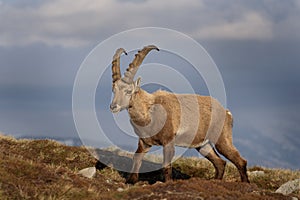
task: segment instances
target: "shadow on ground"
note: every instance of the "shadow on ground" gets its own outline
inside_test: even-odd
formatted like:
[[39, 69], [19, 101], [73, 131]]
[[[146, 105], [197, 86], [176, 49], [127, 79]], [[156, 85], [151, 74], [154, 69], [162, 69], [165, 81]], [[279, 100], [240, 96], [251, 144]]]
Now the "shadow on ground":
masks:
[[[98, 149], [93, 153], [95, 153], [98, 159], [97, 163], [96, 164], [96, 169], [101, 170], [107, 167], [112, 167], [117, 170], [120, 175], [124, 178], [126, 179], [129, 175], [133, 162], [131, 157], [123, 155], [118, 155], [118, 153], [116, 152], [111, 152], [99, 149]], [[154, 184], [155, 182], [159, 181], [163, 182], [164, 180], [163, 172], [161, 168], [163, 166], [159, 163], [151, 162], [147, 160], [143, 160], [139, 175], [139, 181], [146, 181], [150, 184]], [[178, 170], [172, 168], [172, 178], [175, 180], [180, 180], [189, 179], [190, 177], [189, 175], [182, 173]]]

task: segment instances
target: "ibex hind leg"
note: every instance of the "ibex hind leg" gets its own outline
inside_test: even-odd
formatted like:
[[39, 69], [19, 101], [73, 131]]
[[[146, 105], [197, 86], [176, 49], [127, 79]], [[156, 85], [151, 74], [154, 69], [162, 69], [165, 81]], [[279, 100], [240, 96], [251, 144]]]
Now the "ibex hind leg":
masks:
[[237, 168], [240, 174], [242, 183], [243, 182], [248, 182], [249, 184], [249, 180], [247, 174], [247, 162], [240, 154], [236, 148], [232, 143], [233, 142], [225, 142], [221, 143], [217, 143], [215, 146], [218, 152], [220, 153], [233, 163]]
[[196, 148], [197, 151], [206, 158], [212, 163], [215, 169], [215, 179], [222, 179], [224, 174], [226, 163], [227, 162], [220, 158], [220, 157], [213, 147], [208, 144], [206, 145], [209, 145], [209, 152], [203, 151], [202, 152], [201, 148]]

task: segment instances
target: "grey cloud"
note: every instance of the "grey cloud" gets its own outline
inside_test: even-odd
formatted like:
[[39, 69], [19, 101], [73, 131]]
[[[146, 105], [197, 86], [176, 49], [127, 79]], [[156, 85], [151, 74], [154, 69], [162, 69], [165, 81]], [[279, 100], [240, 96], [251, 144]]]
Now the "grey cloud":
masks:
[[0, 76], [0, 85], [3, 87], [10, 86], [49, 87], [59, 86], [61, 87], [72, 86], [77, 71], [82, 61], [90, 50], [84, 48], [80, 49], [76, 48], [67, 50], [61, 47], [48, 47], [44, 45], [38, 44], [36, 45], [31, 45], [24, 47], [23, 46], [4, 48], [6, 47], [0, 47], [0, 67], [1, 71]]
[[182, 1], [161, 1], [157, 0], [140, 2], [132, 1], [87, 1], [54, 0], [32, 5], [32, 7], [28, 6], [24, 9], [16, 4], [9, 4], [3, 3], [0, 6], [0, 24], [4, 31], [0, 34], [0, 45], [25, 45], [38, 42], [44, 43], [48, 45], [73, 46], [83, 46], [94, 43], [111, 35], [120, 31], [135, 27], [148, 26], [161, 26], [178, 30], [190, 35], [198, 39], [252, 39], [256, 40], [273, 39], [277, 37], [283, 38], [298, 37], [295, 33], [299, 32], [300, 28], [296, 23], [300, 16], [299, 11], [300, 5], [294, 1], [285, 2], [279, 1], [257, 1], [253, 2], [243, 1], [228, 1], [224, 2], [216, 1], [200, 1], [196, 0]]

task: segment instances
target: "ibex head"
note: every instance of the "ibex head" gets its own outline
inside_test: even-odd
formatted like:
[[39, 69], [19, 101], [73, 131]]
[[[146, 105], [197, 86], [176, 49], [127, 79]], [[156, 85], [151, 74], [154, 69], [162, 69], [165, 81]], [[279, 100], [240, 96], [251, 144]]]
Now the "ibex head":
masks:
[[140, 86], [140, 81], [141, 79], [139, 78], [135, 81], [133, 80], [136, 73], [139, 67], [143, 61], [146, 55], [153, 49], [159, 50], [156, 46], [152, 45], [150, 45], [145, 47], [136, 54], [134, 59], [125, 72], [123, 77], [121, 77], [120, 66], [120, 55], [123, 53], [127, 54], [125, 50], [121, 48], [117, 50], [113, 58], [112, 65], [112, 75], [113, 81], [112, 90], [114, 94], [114, 97], [111, 104], [110, 103], [110, 108], [113, 113], [116, 113], [124, 109], [128, 108], [130, 99], [133, 94], [139, 90]]

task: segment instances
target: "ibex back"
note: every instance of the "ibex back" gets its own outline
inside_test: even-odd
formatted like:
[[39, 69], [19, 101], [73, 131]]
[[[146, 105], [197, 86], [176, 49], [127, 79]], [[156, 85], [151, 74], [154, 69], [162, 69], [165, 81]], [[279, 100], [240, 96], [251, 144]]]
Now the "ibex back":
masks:
[[[138, 180], [138, 175], [143, 157], [150, 149], [154, 145], [163, 145], [163, 169], [166, 182], [172, 179], [172, 172], [171, 163], [175, 150], [175, 145], [190, 148], [194, 148], [211, 161], [215, 169], [215, 179], [222, 179], [224, 173], [226, 162], [217, 154], [220, 153], [234, 164], [237, 168], [243, 182], [249, 182], [246, 171], [247, 161], [241, 157], [237, 149], [233, 146], [232, 139], [232, 129], [233, 119], [231, 113], [227, 110], [215, 99], [209, 96], [203, 96], [192, 94], [176, 94], [164, 91], [157, 91], [151, 94], [140, 88], [140, 78], [134, 81], [134, 77], [145, 56], [153, 49], [159, 50], [156, 46], [150, 45], [145, 47], [136, 54], [134, 59], [126, 71], [123, 77], [121, 77], [120, 66], [120, 55], [123, 53], [127, 54], [123, 48], [117, 50], [113, 58], [112, 65], [112, 73], [113, 83], [112, 87], [114, 95], [110, 108], [113, 113], [117, 113], [122, 110], [127, 109], [130, 117], [130, 121], [133, 127], [135, 132], [139, 137], [138, 146], [133, 159], [133, 165], [131, 173], [126, 182], [135, 184]], [[216, 145], [212, 146], [210, 141]]]

